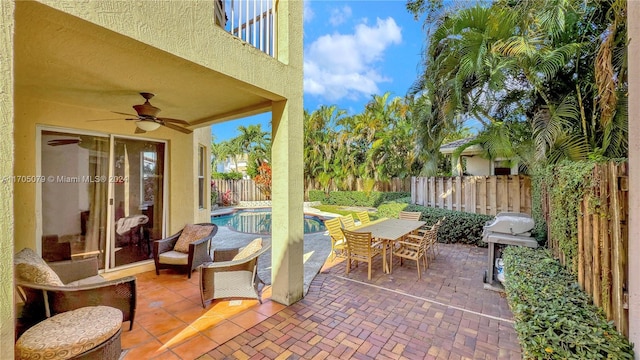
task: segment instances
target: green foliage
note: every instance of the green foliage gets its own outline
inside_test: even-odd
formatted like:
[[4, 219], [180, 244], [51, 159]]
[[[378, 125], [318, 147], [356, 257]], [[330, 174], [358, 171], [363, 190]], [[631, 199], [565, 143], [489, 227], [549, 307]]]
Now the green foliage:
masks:
[[583, 215], [580, 212], [580, 205], [591, 182], [590, 176], [595, 165], [595, 162], [585, 161], [575, 162], [565, 161], [556, 165], [552, 165], [540, 170], [538, 184], [544, 187], [548, 193], [550, 210], [549, 217], [549, 236], [557, 241], [559, 248], [565, 255], [566, 263], [570, 265], [574, 273], [577, 269], [577, 239], [578, 234], [577, 223], [578, 217]]
[[379, 192], [373, 191], [368, 194], [364, 192], [356, 191], [333, 191], [326, 195], [324, 191], [314, 190], [309, 190], [309, 201], [320, 201], [324, 204], [348, 206], [378, 207], [383, 202], [405, 197], [410, 196], [410, 193], [404, 192]]
[[232, 171], [234, 172], [225, 173], [213, 172], [211, 173], [211, 177], [212, 179], [231, 180], [238, 180], [242, 179], [243, 175], [239, 172], [238, 172]]
[[400, 211], [418, 211], [422, 213], [421, 220], [426, 222], [428, 225], [432, 225], [440, 219], [446, 217], [438, 233], [438, 241], [444, 243], [454, 243], [471, 244], [479, 246], [487, 246], [482, 240], [483, 225], [493, 217], [491, 216], [427, 207], [396, 201], [382, 204], [378, 208], [377, 217], [397, 218]]
[[546, 187], [546, 168], [536, 168], [531, 176], [532, 187], [531, 191], [532, 203], [532, 217], [535, 223], [534, 229], [532, 231], [532, 236], [536, 238], [540, 246], [544, 246], [547, 239], [547, 229], [546, 220], [543, 214], [543, 191]]
[[618, 333], [610, 322], [606, 321], [603, 312], [591, 303], [589, 296], [580, 289], [573, 276], [546, 251], [512, 246], [506, 248], [503, 253], [506, 279], [505, 284], [507, 298], [515, 319], [515, 327], [524, 353], [522, 359], [633, 359], [633, 350], [627, 339]]

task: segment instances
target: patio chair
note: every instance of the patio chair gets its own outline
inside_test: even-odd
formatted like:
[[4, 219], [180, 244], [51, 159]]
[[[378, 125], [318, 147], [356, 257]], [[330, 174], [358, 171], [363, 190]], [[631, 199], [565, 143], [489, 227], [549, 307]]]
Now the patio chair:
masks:
[[344, 229], [343, 230], [347, 245], [347, 258], [346, 273], [349, 274], [351, 266], [351, 261], [362, 262], [368, 263], [368, 280], [371, 280], [372, 270], [372, 263], [375, 256], [382, 254], [382, 243], [377, 241], [375, 243], [372, 238], [372, 234], [369, 232], [356, 232]]
[[428, 268], [427, 253], [431, 239], [435, 236], [437, 230], [431, 229], [422, 231], [422, 235], [412, 235], [414, 234], [407, 235], [407, 240], [398, 241], [397, 243], [399, 246], [393, 250], [393, 256], [400, 257], [400, 265], [402, 266], [403, 259], [406, 259], [416, 261], [416, 263], [418, 274], [418, 279], [421, 280], [421, 274], [420, 261], [422, 260], [425, 269]]
[[16, 328], [16, 336], [20, 335], [26, 330], [36, 324], [54, 315], [88, 306], [104, 305], [121, 310], [123, 315], [123, 322], [130, 321], [129, 331], [133, 327], [136, 305], [136, 277], [129, 276], [114, 280], [107, 281], [98, 274], [98, 261], [97, 257], [46, 263], [36, 252], [26, 247], [14, 256], [15, 280], [17, 292], [24, 303]]
[[339, 218], [341, 222], [344, 229], [351, 230], [355, 228], [355, 224], [354, 219], [352, 214], [348, 214]]
[[438, 220], [434, 226], [435, 230], [435, 234], [433, 236], [432, 241], [430, 245], [431, 250], [435, 260], [435, 256], [440, 253], [439, 252], [439, 243], [437, 239], [438, 237], [438, 232], [440, 227], [445, 220], [446, 216], [441, 219]]
[[216, 233], [218, 229], [217, 225], [210, 223], [202, 223], [194, 225], [188, 223], [184, 229], [173, 235], [167, 238], [154, 241], [153, 246], [153, 255], [157, 276], [161, 269], [174, 269], [187, 272], [188, 278], [191, 278], [191, 272], [204, 263], [212, 261], [210, 254], [210, 246], [211, 240]]
[[214, 249], [213, 255], [214, 261], [205, 263], [201, 266], [200, 277], [200, 291], [202, 304], [203, 308], [206, 307], [205, 303], [211, 300], [223, 298], [252, 298], [257, 300], [262, 303], [261, 295], [258, 288], [260, 282], [262, 281], [257, 274], [258, 258], [263, 254], [270, 249], [270, 245], [262, 246], [262, 239], [259, 238], [254, 240], [246, 246], [242, 248]]
[[[417, 230], [418, 234], [429, 231], [434, 230], [434, 232], [429, 236], [429, 240], [428, 249], [433, 255], [434, 260], [439, 251], [439, 244], [437, 240], [437, 235], [440, 227], [443, 222], [446, 218], [446, 216], [438, 220], [435, 224], [430, 227], [425, 228]], [[429, 252], [427, 252], [427, 256], [429, 256]]]
[[360, 211], [362, 212], [357, 212], [356, 215], [358, 218], [362, 226], [370, 223], [369, 213], [366, 211]]
[[332, 262], [337, 256], [341, 257], [346, 258], [346, 252], [347, 248], [346, 243], [342, 229], [340, 219], [336, 217], [337, 218], [329, 219], [324, 221], [325, 226], [328, 230], [331, 241], [331, 258]]
[[421, 212], [416, 212], [400, 211], [398, 218], [401, 219], [406, 220], [419, 221], [421, 216]]

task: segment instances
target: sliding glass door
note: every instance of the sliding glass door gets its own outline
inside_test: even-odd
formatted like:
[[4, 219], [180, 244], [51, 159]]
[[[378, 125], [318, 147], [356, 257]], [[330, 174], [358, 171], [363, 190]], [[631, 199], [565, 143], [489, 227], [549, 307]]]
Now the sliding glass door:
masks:
[[165, 150], [165, 143], [146, 140], [123, 138], [48, 130], [41, 130], [40, 174], [42, 179], [42, 202], [41, 206], [42, 244], [43, 257], [50, 261], [94, 256], [98, 257], [101, 268], [113, 268], [149, 259], [152, 240], [161, 238], [163, 234]]
[[164, 164], [165, 144], [143, 140], [124, 138], [114, 138], [113, 197], [115, 206], [114, 217], [115, 230], [112, 262], [111, 267], [115, 267], [151, 258], [151, 241], [162, 238], [163, 228]]

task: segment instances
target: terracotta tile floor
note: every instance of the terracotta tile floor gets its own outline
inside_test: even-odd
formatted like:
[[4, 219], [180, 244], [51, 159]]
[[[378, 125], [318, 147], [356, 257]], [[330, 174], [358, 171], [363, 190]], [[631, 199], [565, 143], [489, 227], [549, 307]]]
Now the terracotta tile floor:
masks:
[[367, 264], [352, 269], [349, 275], [345, 275], [345, 262], [338, 260], [327, 264], [313, 281], [306, 297], [297, 303], [286, 307], [270, 300], [270, 287], [265, 288], [262, 305], [253, 300], [231, 301], [215, 301], [203, 309], [200, 302], [196, 272], [189, 281], [185, 275], [163, 272], [158, 276], [151, 272], [138, 275], [138, 309], [133, 331], [128, 331], [128, 323], [123, 327], [122, 346], [125, 351], [124, 359], [435, 359], [521, 359], [520, 348], [513, 326], [511, 313], [504, 297], [497, 293], [483, 289], [482, 278], [487, 250], [464, 245], [441, 245], [441, 252], [418, 281], [415, 263], [394, 261], [392, 274], [383, 274], [380, 260], [374, 261], [372, 281], [367, 280]]

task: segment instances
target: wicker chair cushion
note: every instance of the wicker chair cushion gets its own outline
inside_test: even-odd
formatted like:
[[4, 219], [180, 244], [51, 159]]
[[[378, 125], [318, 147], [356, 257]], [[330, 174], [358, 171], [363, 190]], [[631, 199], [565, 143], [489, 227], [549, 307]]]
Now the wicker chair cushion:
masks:
[[199, 225], [187, 224], [183, 230], [176, 243], [174, 247], [174, 250], [179, 252], [188, 253], [189, 249], [189, 244], [196, 241], [204, 238], [210, 234], [212, 230], [212, 226]]
[[159, 255], [159, 262], [163, 264], [180, 265], [188, 265], [188, 255], [182, 252], [174, 251], [169, 251]]
[[239, 252], [232, 260], [238, 260], [243, 259], [259, 251], [262, 247], [262, 238], [257, 238], [252, 241]]
[[64, 284], [59, 277], [36, 252], [29, 248], [25, 248], [14, 256], [15, 277], [19, 280], [42, 285], [59, 286], [64, 286]]
[[104, 282], [107, 280], [106, 279], [99, 275], [95, 275], [97, 276], [93, 276], [75, 281], [66, 284], [65, 286], [70, 287], [75, 287], [85, 285], [99, 284]]
[[118, 309], [105, 306], [96, 306], [94, 307], [85, 307], [70, 311], [61, 313], [45, 320], [28, 329], [18, 340], [15, 345], [16, 359], [68, 359], [92, 349], [99, 345], [118, 332], [123, 320], [123, 313]]

